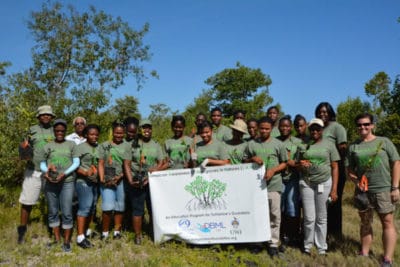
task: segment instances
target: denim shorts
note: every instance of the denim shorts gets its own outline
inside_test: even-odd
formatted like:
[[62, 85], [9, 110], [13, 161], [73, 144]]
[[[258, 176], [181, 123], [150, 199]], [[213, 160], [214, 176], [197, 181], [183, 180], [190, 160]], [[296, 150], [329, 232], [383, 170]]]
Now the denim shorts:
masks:
[[87, 217], [94, 213], [96, 209], [98, 190], [98, 184], [93, 182], [81, 179], [77, 179], [76, 184], [76, 191], [78, 199], [78, 208], [77, 215], [83, 217]]
[[124, 181], [122, 181], [115, 187], [106, 187], [103, 185], [100, 186], [100, 191], [102, 199], [102, 211], [113, 211], [124, 212], [125, 210], [125, 198], [124, 185]]
[[44, 184], [44, 179], [40, 176], [43, 174], [39, 171], [31, 170], [32, 169], [27, 169], [24, 174], [24, 180], [22, 186], [22, 190], [19, 198], [19, 202], [24, 205], [32, 205], [36, 204], [38, 200]]
[[132, 209], [132, 216], [143, 216], [145, 212], [145, 203], [146, 201], [147, 208], [150, 215], [152, 211], [151, 208], [150, 192], [149, 187], [148, 185], [144, 186], [142, 189], [130, 186], [127, 182], [126, 189], [126, 195], [131, 205]]
[[73, 220], [72, 203], [74, 192], [74, 182], [67, 182], [53, 183], [47, 182], [45, 186], [45, 194], [47, 199], [48, 205], [48, 220], [50, 228], [58, 227], [60, 224], [60, 220], [59, 213], [61, 210], [62, 222], [62, 229], [71, 229], [73, 226]]

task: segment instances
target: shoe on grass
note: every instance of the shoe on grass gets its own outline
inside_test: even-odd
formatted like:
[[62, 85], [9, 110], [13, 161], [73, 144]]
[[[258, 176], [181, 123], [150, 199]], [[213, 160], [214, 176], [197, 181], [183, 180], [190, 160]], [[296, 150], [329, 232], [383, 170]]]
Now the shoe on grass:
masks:
[[64, 252], [68, 253], [72, 251], [70, 243], [64, 243], [62, 246], [62, 248], [63, 252]]
[[94, 247], [93, 246], [90, 241], [86, 238], [84, 239], [80, 242], [77, 242], [77, 245], [82, 248], [85, 249], [90, 248]]
[[20, 244], [24, 243], [25, 239], [24, 239], [26, 231], [27, 231], [27, 226], [25, 225], [21, 225], [17, 227], [18, 239], [18, 244]]

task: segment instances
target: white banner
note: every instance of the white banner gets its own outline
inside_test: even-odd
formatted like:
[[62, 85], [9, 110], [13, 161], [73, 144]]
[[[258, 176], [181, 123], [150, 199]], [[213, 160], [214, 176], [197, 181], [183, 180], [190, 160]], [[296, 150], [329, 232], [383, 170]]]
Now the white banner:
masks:
[[260, 242], [270, 240], [270, 232], [269, 213], [266, 184], [263, 178], [265, 168], [252, 164], [243, 164], [239, 165], [228, 165], [217, 167], [207, 167], [205, 171], [199, 168], [191, 169], [170, 170], [152, 173], [149, 178], [153, 215], [153, 220], [155, 243], [161, 243], [173, 238], [193, 244]]

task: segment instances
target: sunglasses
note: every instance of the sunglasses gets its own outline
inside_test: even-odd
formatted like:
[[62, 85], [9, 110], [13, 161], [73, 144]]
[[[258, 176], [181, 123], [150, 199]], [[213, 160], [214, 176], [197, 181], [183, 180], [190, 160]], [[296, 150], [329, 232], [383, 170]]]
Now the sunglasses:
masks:
[[362, 126], [367, 127], [371, 125], [371, 123], [357, 123], [357, 125], [356, 123], [357, 127], [361, 128]]
[[85, 125], [85, 123], [83, 122], [78, 122], [74, 124], [76, 125], [75, 126], [81, 125]]

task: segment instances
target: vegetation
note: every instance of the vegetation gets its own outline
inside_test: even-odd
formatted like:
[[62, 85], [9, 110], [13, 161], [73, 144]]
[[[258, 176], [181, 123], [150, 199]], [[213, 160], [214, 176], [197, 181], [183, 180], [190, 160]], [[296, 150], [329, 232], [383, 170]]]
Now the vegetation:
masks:
[[[312, 250], [312, 257], [303, 255], [298, 248], [290, 248], [279, 258], [270, 258], [265, 249], [257, 254], [251, 254], [252, 244], [213, 245], [205, 246], [190, 245], [176, 241], [170, 241], [156, 246], [149, 236], [149, 225], [145, 229], [146, 235], [142, 246], [134, 245], [134, 234], [129, 230], [123, 232], [123, 238], [119, 240], [100, 241], [99, 235], [92, 240], [96, 247], [85, 250], [72, 243], [72, 254], [63, 253], [60, 246], [49, 249], [45, 245], [50, 241], [45, 222], [44, 211], [44, 201], [33, 209], [32, 223], [28, 226], [27, 242], [18, 246], [16, 228], [19, 209], [16, 202], [18, 192], [8, 193], [10, 197], [2, 200], [0, 206], [0, 227], [2, 234], [0, 238], [0, 263], [9, 266], [121, 266], [375, 266], [379, 264], [382, 252], [381, 229], [378, 217], [374, 218], [374, 230], [375, 238], [372, 248], [373, 254], [368, 258], [361, 258], [356, 255], [359, 250], [358, 231], [359, 219], [355, 208], [351, 205], [353, 188], [352, 183], [347, 183], [344, 198], [344, 241], [329, 241], [329, 251], [326, 257], [317, 256], [317, 250]], [[395, 262], [400, 262], [400, 248], [398, 245], [395, 254]], [[400, 227], [400, 214], [397, 214], [397, 229]], [[77, 240], [74, 232], [73, 241]]]

